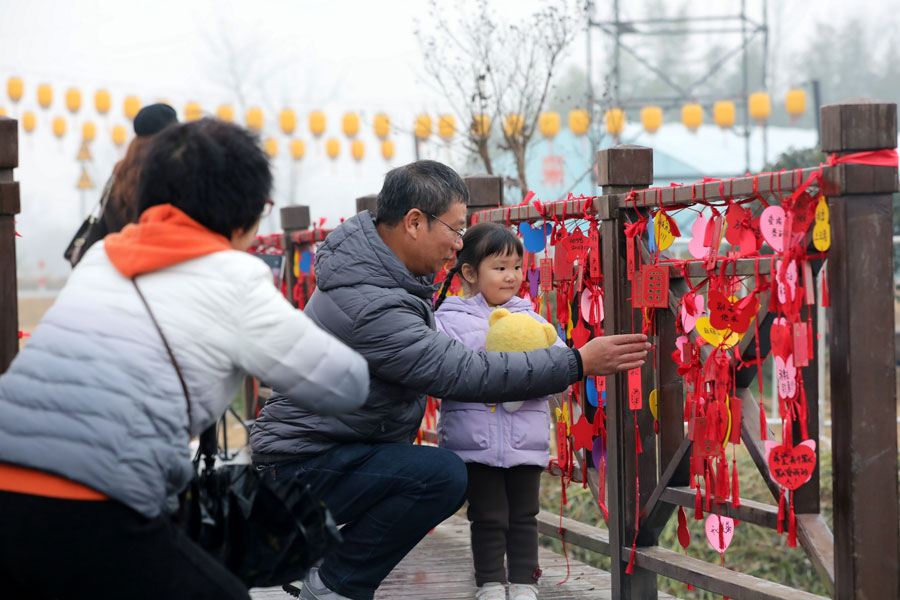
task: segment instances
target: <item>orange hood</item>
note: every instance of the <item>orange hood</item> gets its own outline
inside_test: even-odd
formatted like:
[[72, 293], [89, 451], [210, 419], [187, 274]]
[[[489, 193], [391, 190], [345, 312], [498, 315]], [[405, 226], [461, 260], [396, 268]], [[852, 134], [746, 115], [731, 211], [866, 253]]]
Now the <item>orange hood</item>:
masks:
[[108, 257], [117, 270], [129, 278], [212, 253], [233, 249], [227, 238], [208, 229], [171, 204], [153, 206], [143, 212], [138, 223], [127, 225], [121, 232], [108, 235], [104, 240], [105, 249]]

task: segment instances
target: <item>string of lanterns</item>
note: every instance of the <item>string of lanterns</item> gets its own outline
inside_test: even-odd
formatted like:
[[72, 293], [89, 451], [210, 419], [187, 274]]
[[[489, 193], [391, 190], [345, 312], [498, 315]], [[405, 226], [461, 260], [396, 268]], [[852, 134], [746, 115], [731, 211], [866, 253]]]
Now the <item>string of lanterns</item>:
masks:
[[[361, 130], [360, 116], [354, 112], [346, 112], [341, 119], [341, 130], [348, 139], [350, 155], [356, 161], [363, 160], [366, 150], [365, 143], [357, 138]], [[389, 160], [394, 156], [395, 144], [390, 138], [392, 124], [389, 116], [378, 112], [372, 122], [373, 132], [380, 142], [382, 158]], [[764, 124], [772, 113], [771, 97], [765, 92], [755, 92], [747, 98], [748, 113], [753, 120]], [[736, 120], [736, 106], [734, 101], [724, 100], [712, 104], [713, 123], [724, 129], [732, 127]], [[538, 115], [538, 129], [543, 138], [552, 139], [559, 133], [563, 122], [560, 113], [548, 111]], [[660, 129], [664, 120], [663, 107], [646, 105], [640, 112], [640, 119], [645, 132], [654, 133]], [[681, 122], [693, 132], [703, 124], [705, 108], [699, 103], [686, 103], [681, 108]], [[785, 98], [785, 110], [794, 120], [806, 111], [806, 95], [804, 89], [790, 89]], [[583, 136], [588, 132], [591, 122], [590, 112], [583, 109], [575, 109], [568, 112], [568, 127], [575, 136]], [[606, 110], [604, 117], [606, 131], [616, 137], [625, 129], [626, 113], [621, 107]], [[452, 114], [440, 114], [436, 122], [436, 135], [445, 142], [451, 141], [458, 132], [456, 120]], [[423, 113], [415, 117], [412, 134], [420, 141], [428, 140], [435, 132], [435, 124], [431, 116]], [[298, 130], [298, 117], [294, 110], [285, 107], [278, 115], [278, 127], [284, 135], [293, 136]], [[323, 111], [311, 111], [308, 116], [308, 129], [313, 138], [320, 139], [327, 131], [327, 117]], [[469, 131], [471, 135], [488, 139], [492, 123], [489, 115], [474, 115]], [[250, 107], [245, 114], [245, 125], [252, 130], [260, 133], [265, 127], [265, 115], [260, 107]], [[520, 135], [525, 124], [521, 114], [508, 114], [502, 122], [503, 130], [507, 136]], [[65, 107], [74, 116], [83, 108], [82, 93], [76, 88], [68, 88], [64, 95]], [[10, 77], [7, 82], [7, 96], [14, 105], [25, 96], [25, 84], [20, 77]], [[100, 89], [94, 93], [94, 108], [99, 115], [107, 115], [112, 108], [112, 99], [109, 91]], [[54, 91], [51, 85], [43, 83], [36, 87], [37, 104], [45, 111], [53, 104]], [[127, 120], [132, 120], [143, 105], [138, 97], [131, 95], [123, 98], [122, 111]], [[204, 110], [198, 102], [191, 101], [185, 104], [183, 113], [186, 122], [203, 118]], [[298, 162], [306, 156], [306, 143], [299, 139], [291, 139], [287, 146], [292, 158]], [[30, 110], [19, 115], [22, 127], [27, 134], [33, 132], [37, 126], [37, 116]], [[329, 137], [325, 142], [325, 151], [328, 158], [335, 159], [341, 154], [341, 141], [336, 137]], [[51, 120], [52, 132], [61, 139], [68, 130], [66, 117], [57, 116]], [[224, 121], [235, 122], [235, 112], [232, 106], [225, 104], [216, 107], [215, 115]], [[115, 125], [111, 131], [112, 142], [118, 146], [123, 145], [128, 137], [124, 125]], [[262, 144], [270, 156], [276, 156], [280, 150], [278, 138], [268, 136]], [[96, 138], [96, 128], [92, 122], [83, 122], [81, 130], [83, 140], [90, 141]], [[6, 112], [0, 107], [0, 116]]]
[[[771, 96], [765, 92], [755, 92], [747, 98], [747, 108], [750, 118], [763, 125], [772, 114]], [[736, 106], [734, 101], [726, 100], [715, 102], [712, 107], [713, 122], [723, 129], [731, 128], [736, 122]], [[704, 123], [704, 107], [697, 103], [686, 103], [681, 108], [681, 123], [693, 132]], [[806, 111], [806, 94], [803, 89], [795, 88], [788, 91], [785, 98], [785, 109], [793, 121]], [[658, 106], [646, 106], [641, 109], [640, 115], [641, 123], [645, 131], [653, 134], [663, 125], [663, 109]], [[605, 112], [606, 131], [616, 137], [624, 130], [625, 116], [622, 109], [614, 108]]]

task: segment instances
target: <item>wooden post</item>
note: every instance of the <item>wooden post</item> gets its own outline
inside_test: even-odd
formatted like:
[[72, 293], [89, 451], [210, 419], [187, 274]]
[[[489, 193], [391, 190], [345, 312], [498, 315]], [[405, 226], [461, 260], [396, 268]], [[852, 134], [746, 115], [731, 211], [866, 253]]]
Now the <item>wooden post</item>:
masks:
[[[635, 487], [636, 477], [640, 476], [642, 497], [653, 492], [656, 481], [655, 445], [652, 418], [645, 401], [650, 390], [644, 389], [644, 409], [636, 414], [644, 451], [635, 465], [635, 436], [634, 413], [628, 409], [627, 373], [607, 377], [607, 478], [612, 586], [612, 597], [630, 600], [657, 598], [656, 573], [635, 566], [631, 575], [625, 572], [635, 532], [638, 499]], [[608, 198], [610, 218], [601, 223], [601, 235], [604, 287], [605, 334], [631, 333], [633, 312], [630, 304], [631, 286], [627, 280], [625, 258], [624, 214], [619, 209], [615, 198]], [[598, 152], [599, 181], [605, 195], [627, 192], [632, 189], [646, 187], [652, 183], [652, 149], [635, 146], [617, 146]]]
[[493, 175], [472, 175], [474, 176], [465, 177], [464, 181], [469, 191], [470, 196], [467, 211], [470, 225], [472, 215], [476, 212], [484, 209], [502, 206], [503, 200], [503, 190], [502, 177]]
[[376, 216], [377, 200], [377, 193], [356, 198], [356, 209], [357, 213], [367, 210], [372, 214], [373, 218]]
[[[832, 302], [829, 314], [834, 510], [835, 599], [867, 599], [900, 597], [898, 511], [897, 445], [893, 311], [892, 192], [898, 191], [897, 167], [843, 164], [827, 170], [825, 192], [828, 197], [833, 236], [829, 254], [827, 279]], [[897, 142], [897, 109], [895, 104], [858, 100], [822, 106], [822, 151], [840, 153], [896, 148]]]
[[19, 344], [18, 327], [15, 217], [20, 211], [19, 183], [13, 180], [13, 169], [18, 166], [18, 121], [0, 116], [0, 373], [5, 372], [17, 353]]
[[294, 252], [293, 235], [296, 231], [308, 229], [311, 223], [309, 206], [301, 205], [283, 207], [280, 212], [281, 218], [281, 225], [283, 232], [282, 246], [285, 254], [285, 275], [289, 300], [296, 308], [297, 302], [294, 298], [294, 290], [297, 280], [294, 274]]

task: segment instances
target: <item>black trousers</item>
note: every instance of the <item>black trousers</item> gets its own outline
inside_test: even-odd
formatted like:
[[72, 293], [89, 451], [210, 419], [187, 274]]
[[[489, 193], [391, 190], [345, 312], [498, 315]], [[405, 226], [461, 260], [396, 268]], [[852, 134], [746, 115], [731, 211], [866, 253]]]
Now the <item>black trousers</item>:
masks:
[[[540, 479], [543, 468], [539, 466], [525, 465], [508, 468], [492, 467], [476, 463], [467, 463], [468, 475], [467, 499], [469, 504], [467, 515], [470, 525], [476, 585], [481, 586], [488, 582], [534, 584], [539, 576], [537, 516], [539, 509], [539, 497]], [[508, 574], [504, 566], [504, 554], [507, 558]]]
[[17, 600], [34, 599], [185, 599], [250, 600], [244, 584], [192, 541], [165, 516], [149, 519], [118, 502], [65, 500], [0, 491], [0, 597]]

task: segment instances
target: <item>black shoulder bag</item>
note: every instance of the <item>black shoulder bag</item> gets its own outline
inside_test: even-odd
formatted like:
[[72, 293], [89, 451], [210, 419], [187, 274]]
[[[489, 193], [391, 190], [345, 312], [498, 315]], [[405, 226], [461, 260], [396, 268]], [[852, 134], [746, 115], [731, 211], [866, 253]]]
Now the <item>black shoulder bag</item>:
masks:
[[[309, 491], [308, 486], [273, 484], [261, 476], [251, 464], [232, 464], [199, 470], [200, 456], [199, 452], [195, 464], [195, 475], [184, 495], [179, 515], [182, 524], [191, 538], [245, 583], [248, 588], [275, 586], [302, 579], [308, 570], [330, 549], [340, 542], [340, 534], [326, 506]], [[189, 437], [191, 425], [191, 403], [188, 389], [172, 350], [136, 282], [131, 279], [161, 338], [179, 378], [187, 402]], [[214, 464], [214, 456], [207, 456], [206, 465]]]
[[105, 185], [98, 206], [84, 220], [64, 251], [64, 257], [74, 268], [82, 258], [84, 254], [93, 244], [106, 236], [109, 230], [104, 214], [115, 176], [111, 176]]

